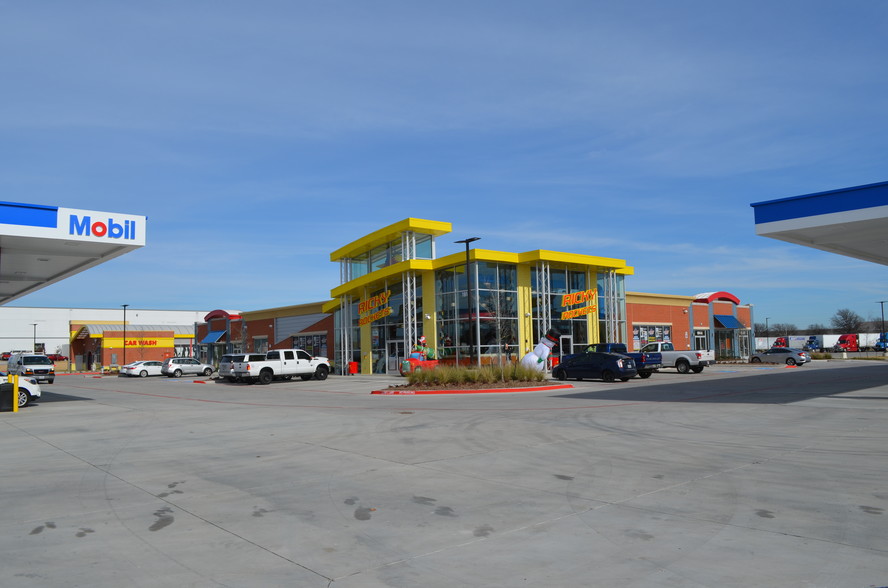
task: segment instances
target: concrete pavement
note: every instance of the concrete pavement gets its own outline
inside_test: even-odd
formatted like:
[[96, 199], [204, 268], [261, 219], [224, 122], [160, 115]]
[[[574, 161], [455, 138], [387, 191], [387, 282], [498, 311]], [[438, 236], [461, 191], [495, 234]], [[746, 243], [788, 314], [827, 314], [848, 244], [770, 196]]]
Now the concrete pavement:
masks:
[[202, 586], [409, 587], [497, 586], [868, 587], [888, 585], [888, 366], [880, 362], [820, 362], [794, 369], [771, 366], [716, 366], [698, 374], [662, 373], [625, 383], [577, 382], [573, 389], [484, 395], [380, 396], [369, 392], [403, 380], [370, 375], [249, 386], [210, 381], [66, 376], [45, 387], [41, 403], [0, 416], [4, 491], [0, 495], [0, 540], [4, 587], [141, 587]]

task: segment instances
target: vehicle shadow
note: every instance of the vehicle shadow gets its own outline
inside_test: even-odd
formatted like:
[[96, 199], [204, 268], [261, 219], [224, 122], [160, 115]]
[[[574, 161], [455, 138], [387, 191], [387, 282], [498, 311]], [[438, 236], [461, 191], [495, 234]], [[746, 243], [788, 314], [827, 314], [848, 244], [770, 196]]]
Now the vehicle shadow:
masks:
[[41, 397], [32, 401], [33, 404], [40, 404], [58, 402], [85, 401], [95, 401], [91, 398], [64, 394], [48, 391], [44, 388], [41, 392]]
[[[763, 372], [742, 377], [712, 379], [706, 378], [706, 372], [699, 375], [700, 381], [685, 379], [679, 382], [662, 383], [670, 374], [656, 374], [650, 379], [632, 386], [626, 386], [621, 382], [602, 384], [602, 389], [571, 394], [553, 395], [558, 398], [619, 401], [670, 402], [742, 403], [765, 404], [787, 404], [819, 397], [835, 396], [885, 386], [888, 381], [888, 364], [823, 370], [814, 370], [804, 367]], [[868, 397], [854, 397], [850, 398], [884, 399], [884, 395]]]

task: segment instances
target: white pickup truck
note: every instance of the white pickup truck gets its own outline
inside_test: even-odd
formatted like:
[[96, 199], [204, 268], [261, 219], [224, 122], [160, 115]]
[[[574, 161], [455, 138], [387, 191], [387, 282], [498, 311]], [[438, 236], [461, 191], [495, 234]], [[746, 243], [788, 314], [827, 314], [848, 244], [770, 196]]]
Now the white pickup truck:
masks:
[[305, 351], [300, 349], [274, 350], [267, 352], [263, 361], [238, 362], [233, 365], [234, 376], [242, 381], [252, 383], [257, 381], [262, 384], [269, 384], [275, 379], [282, 379], [289, 380], [296, 376], [300, 376], [304, 381], [313, 378], [320, 380], [326, 379], [330, 371], [330, 365], [327, 357], [313, 357]]
[[660, 368], [674, 368], [680, 373], [685, 374], [691, 371], [695, 373], [701, 373], [706, 366], [715, 364], [715, 356], [713, 350], [699, 350], [685, 351], [675, 350], [672, 343], [664, 342], [656, 342], [645, 345], [640, 351], [643, 353], [659, 353], [663, 356]]

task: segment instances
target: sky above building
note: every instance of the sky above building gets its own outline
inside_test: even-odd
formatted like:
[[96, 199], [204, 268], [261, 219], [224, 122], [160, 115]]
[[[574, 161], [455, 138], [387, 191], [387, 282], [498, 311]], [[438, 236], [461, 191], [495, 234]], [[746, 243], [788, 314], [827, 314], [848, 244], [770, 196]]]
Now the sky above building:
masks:
[[723, 289], [754, 305], [756, 322], [825, 323], [842, 307], [875, 319], [888, 295], [888, 268], [756, 236], [751, 203], [887, 180], [888, 3], [881, 0], [736, 2], [555, 0], [470, 2], [213, 0], [138, 2], [50, 1], [0, 3], [0, 72], [4, 81], [0, 173], [3, 200], [148, 216], [146, 247], [13, 302], [18, 306], [260, 309], [327, 299], [339, 280], [339, 267], [328, 260], [330, 252], [373, 230], [410, 216], [453, 223], [453, 233], [438, 240], [439, 255], [465, 250], [454, 240], [481, 237], [473, 246], [500, 251], [554, 250], [625, 259], [637, 272], [627, 279], [627, 290], [689, 295]]

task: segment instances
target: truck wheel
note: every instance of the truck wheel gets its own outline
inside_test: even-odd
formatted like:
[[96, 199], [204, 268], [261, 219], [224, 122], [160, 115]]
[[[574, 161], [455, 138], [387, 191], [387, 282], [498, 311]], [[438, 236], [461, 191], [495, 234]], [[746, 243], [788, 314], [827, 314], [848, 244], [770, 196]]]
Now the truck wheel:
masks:
[[683, 360], [679, 360], [681, 361], [677, 361], [675, 366], [678, 373], [683, 374], [687, 374], [690, 370], [690, 366], [688, 362]]
[[326, 366], [320, 365], [317, 369], [314, 376], [318, 380], [325, 380], [328, 375], [328, 370]]
[[307, 381], [313, 378], [315, 376], [312, 374], [304, 374], [299, 377], [304, 381]]
[[25, 406], [30, 402], [31, 398], [27, 391], [20, 387], [18, 394], [18, 407], [21, 408]]
[[274, 376], [272, 370], [263, 370], [259, 376], [259, 383], [265, 385], [270, 384], [273, 380]]
[[602, 374], [602, 380], [605, 382], [614, 382], [616, 378], [614, 372], [613, 372], [609, 370], [605, 370]]
[[239, 379], [233, 376], [230, 376], [227, 378], [230, 383], [236, 383], [238, 380]]
[[626, 382], [630, 380], [630, 378], [628, 377], [622, 377], [619, 379], [623, 382]]
[[643, 371], [638, 373], [638, 376], [643, 379], [646, 379], [651, 377], [652, 373], [651, 371]]
[[694, 373], [701, 373], [704, 369], [705, 366], [695, 366], [691, 368], [691, 371]]

